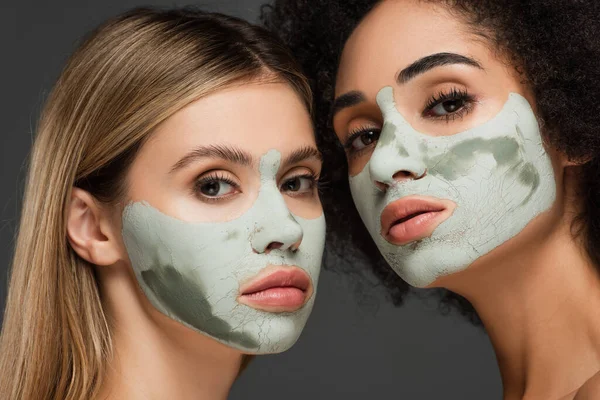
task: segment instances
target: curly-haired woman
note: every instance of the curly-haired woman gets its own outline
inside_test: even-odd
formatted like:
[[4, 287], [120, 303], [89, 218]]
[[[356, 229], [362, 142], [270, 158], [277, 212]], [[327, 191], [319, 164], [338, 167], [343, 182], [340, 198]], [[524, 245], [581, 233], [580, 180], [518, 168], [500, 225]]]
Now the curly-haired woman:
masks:
[[[398, 301], [407, 291], [407, 285], [447, 289], [460, 296], [449, 295], [466, 307], [464, 298], [474, 306], [493, 343], [503, 380], [505, 399], [599, 398], [600, 355], [600, 157], [600, 3], [594, 0], [481, 0], [279, 1], [263, 15], [265, 23], [287, 41], [312, 80], [316, 95], [316, 122], [326, 167], [333, 182], [323, 199], [338, 247], [344, 237], [370, 257], [374, 269]], [[404, 281], [392, 276], [393, 269]]]

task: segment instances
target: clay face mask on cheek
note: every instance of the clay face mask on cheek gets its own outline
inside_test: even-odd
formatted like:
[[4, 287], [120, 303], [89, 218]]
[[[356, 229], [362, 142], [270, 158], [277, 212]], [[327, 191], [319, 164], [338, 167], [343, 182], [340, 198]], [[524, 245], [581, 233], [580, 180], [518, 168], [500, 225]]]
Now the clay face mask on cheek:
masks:
[[[274, 353], [286, 350], [295, 343], [305, 324], [313, 306], [324, 245], [325, 221], [323, 216], [309, 220], [298, 217], [289, 211], [276, 181], [280, 160], [280, 153], [271, 149], [260, 161], [261, 186], [259, 194], [252, 207], [244, 214], [235, 220], [219, 223], [192, 223], [179, 220], [163, 214], [146, 203], [134, 203], [127, 206], [123, 214], [123, 237], [136, 278], [150, 303], [162, 313], [191, 328], [243, 352], [257, 354]], [[275, 313], [260, 311], [238, 302], [240, 283], [255, 276], [268, 265], [296, 266], [304, 270], [311, 278], [314, 290], [313, 295], [304, 306], [295, 312]], [[285, 243], [286, 250], [273, 249], [267, 254], [253, 249], [265, 248], [271, 242]], [[300, 239], [301, 243], [296, 251], [287, 248], [287, 244], [297, 243]]]
[[[553, 205], [556, 195], [556, 187], [551, 161], [545, 150], [536, 117], [527, 100], [518, 94], [512, 93], [500, 113], [485, 124], [451, 136], [433, 137], [416, 131], [396, 109], [392, 87], [385, 87], [377, 94], [377, 102], [383, 114], [384, 124], [378, 143], [369, 161], [361, 172], [350, 178], [352, 196], [363, 221], [385, 259], [402, 278], [413, 286], [424, 287], [435, 281], [438, 277], [463, 270], [480, 257], [517, 235], [530, 221]], [[455, 208], [433, 231], [431, 235], [409, 243], [395, 244], [389, 241], [382, 229], [382, 213], [412, 198], [421, 197], [454, 204]], [[396, 179], [398, 172], [412, 174], [409, 179]], [[375, 182], [387, 184], [386, 191], [376, 187]]]

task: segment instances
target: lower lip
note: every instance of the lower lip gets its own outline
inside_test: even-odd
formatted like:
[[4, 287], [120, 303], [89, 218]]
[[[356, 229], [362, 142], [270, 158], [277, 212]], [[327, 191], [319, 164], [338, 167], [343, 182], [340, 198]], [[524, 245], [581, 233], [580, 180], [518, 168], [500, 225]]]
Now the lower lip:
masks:
[[409, 220], [391, 227], [387, 235], [387, 240], [393, 244], [400, 245], [420, 240], [431, 235], [432, 229], [436, 223], [439, 223], [442, 215], [442, 211], [421, 214]]
[[301, 289], [294, 287], [274, 287], [257, 292], [240, 296], [240, 299], [243, 299], [246, 304], [250, 306], [256, 306], [256, 308], [273, 309], [277, 309], [280, 311], [294, 311], [300, 308], [304, 305], [306, 298], [306, 293]]

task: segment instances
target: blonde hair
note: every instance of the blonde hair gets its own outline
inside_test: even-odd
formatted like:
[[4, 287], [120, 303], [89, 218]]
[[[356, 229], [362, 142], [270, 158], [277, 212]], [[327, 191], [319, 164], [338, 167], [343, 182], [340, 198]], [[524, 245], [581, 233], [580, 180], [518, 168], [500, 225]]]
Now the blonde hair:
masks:
[[266, 77], [289, 83], [311, 108], [310, 89], [288, 51], [265, 31], [236, 18], [186, 9], [164, 11], [136, 9], [103, 24], [72, 55], [50, 95], [41, 117], [31, 157], [0, 342], [0, 399], [89, 399], [95, 397], [102, 383], [106, 361], [111, 357], [110, 327], [104, 314], [93, 267], [77, 256], [68, 243], [66, 235], [66, 213], [73, 185], [81, 187], [103, 202], [115, 202], [126, 192], [125, 175], [138, 149], [157, 125], [190, 102], [226, 86]]

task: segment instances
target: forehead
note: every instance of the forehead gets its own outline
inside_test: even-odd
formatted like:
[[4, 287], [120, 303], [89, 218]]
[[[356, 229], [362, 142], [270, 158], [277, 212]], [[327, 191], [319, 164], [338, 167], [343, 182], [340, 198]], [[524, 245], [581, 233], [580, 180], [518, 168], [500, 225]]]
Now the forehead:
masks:
[[315, 141], [310, 116], [301, 98], [287, 83], [248, 83], [222, 90], [195, 101], [174, 114], [157, 127], [152, 137], [143, 150], [162, 158], [168, 155], [176, 158], [196, 147], [217, 144], [235, 145], [256, 156], [264, 155], [269, 149], [276, 149], [283, 153], [294, 150], [304, 145], [314, 145]]
[[468, 28], [444, 7], [426, 2], [415, 0], [386, 0], [381, 3], [365, 17], [352, 34], [345, 45], [340, 62], [336, 84], [336, 96], [351, 90], [360, 90], [370, 94], [369, 88], [374, 86], [379, 88], [391, 84], [398, 72], [420, 58], [436, 53], [451, 52], [480, 59], [483, 54], [473, 54], [485, 52], [486, 48], [469, 33]]

